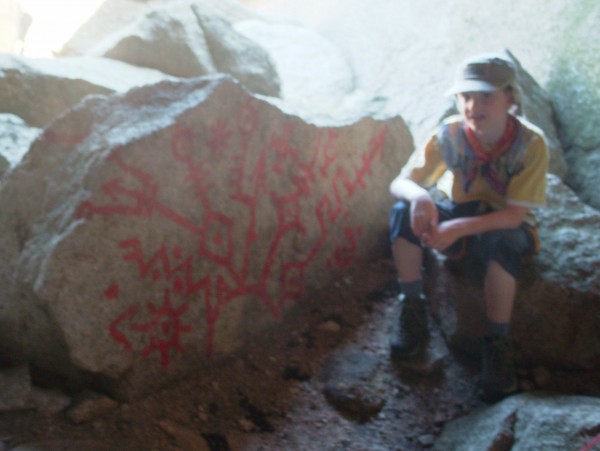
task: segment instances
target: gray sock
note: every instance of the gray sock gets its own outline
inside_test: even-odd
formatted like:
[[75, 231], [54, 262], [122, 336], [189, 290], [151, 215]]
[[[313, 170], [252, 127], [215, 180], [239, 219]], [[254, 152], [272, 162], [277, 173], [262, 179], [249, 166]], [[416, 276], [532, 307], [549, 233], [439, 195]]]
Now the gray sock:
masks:
[[510, 323], [500, 323], [494, 322], [488, 319], [486, 325], [488, 334], [493, 337], [504, 338], [508, 337], [509, 331]]
[[417, 298], [422, 295], [423, 287], [423, 283], [421, 278], [416, 281], [407, 283], [403, 282], [399, 279], [399, 283], [401, 292], [408, 298]]

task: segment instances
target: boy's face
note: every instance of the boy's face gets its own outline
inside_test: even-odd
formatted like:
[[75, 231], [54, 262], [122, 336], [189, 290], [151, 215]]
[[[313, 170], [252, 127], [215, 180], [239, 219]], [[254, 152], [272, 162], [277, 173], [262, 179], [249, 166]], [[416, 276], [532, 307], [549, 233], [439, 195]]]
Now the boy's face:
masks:
[[512, 96], [502, 88], [491, 92], [466, 92], [457, 94], [457, 107], [466, 125], [479, 137], [483, 144], [494, 144], [502, 135], [505, 129], [508, 116], [508, 112], [512, 104]]

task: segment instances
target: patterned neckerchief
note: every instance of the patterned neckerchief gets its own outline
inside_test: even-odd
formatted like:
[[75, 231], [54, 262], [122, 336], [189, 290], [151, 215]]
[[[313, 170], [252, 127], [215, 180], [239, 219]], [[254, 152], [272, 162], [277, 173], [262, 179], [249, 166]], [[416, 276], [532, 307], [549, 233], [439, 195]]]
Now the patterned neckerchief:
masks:
[[517, 136], [519, 124], [515, 117], [508, 115], [507, 124], [504, 133], [493, 149], [489, 152], [486, 151], [478, 139], [473, 130], [465, 125], [463, 126], [469, 143], [479, 161], [486, 162], [492, 161], [509, 150], [512, 143]]
[[520, 124], [516, 118], [509, 115], [506, 128], [502, 136], [496, 145], [491, 151], [487, 152], [483, 147], [472, 130], [465, 126], [463, 128], [468, 142], [467, 151], [474, 160], [468, 169], [464, 174], [467, 187], [471, 185], [478, 173], [483, 177], [491, 188], [496, 192], [501, 195], [505, 194], [506, 188], [506, 182], [499, 170], [498, 159], [509, 151], [520, 131]]

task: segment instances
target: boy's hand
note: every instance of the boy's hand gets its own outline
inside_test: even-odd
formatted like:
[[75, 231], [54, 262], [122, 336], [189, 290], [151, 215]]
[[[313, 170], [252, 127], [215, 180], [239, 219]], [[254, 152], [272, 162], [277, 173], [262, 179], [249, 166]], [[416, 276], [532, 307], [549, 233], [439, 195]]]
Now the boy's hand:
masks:
[[411, 202], [411, 227], [414, 234], [422, 241], [427, 240], [429, 235], [431, 235], [438, 224], [438, 212], [436, 206], [430, 196], [427, 194], [418, 197]]
[[465, 235], [464, 218], [459, 218], [443, 222], [433, 229], [431, 234], [427, 236], [425, 245], [441, 252], [445, 250]]
[[442, 252], [459, 239], [463, 237], [480, 234], [492, 230], [513, 229], [518, 227], [523, 221], [528, 211], [528, 208], [512, 205], [508, 205], [504, 209], [485, 214], [472, 217], [462, 217], [443, 222], [433, 227], [429, 233], [423, 238], [421, 238], [424, 245], [435, 249]]

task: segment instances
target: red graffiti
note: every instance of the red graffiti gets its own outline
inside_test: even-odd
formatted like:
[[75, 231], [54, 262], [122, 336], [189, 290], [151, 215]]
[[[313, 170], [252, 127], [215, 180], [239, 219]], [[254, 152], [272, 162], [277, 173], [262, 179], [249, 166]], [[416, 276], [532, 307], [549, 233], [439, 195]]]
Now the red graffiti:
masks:
[[161, 357], [161, 363], [163, 367], [167, 367], [169, 363], [169, 353], [171, 348], [183, 352], [183, 347], [180, 342], [181, 333], [190, 331], [192, 327], [181, 324], [180, 317], [182, 314], [186, 313], [189, 308], [189, 304], [185, 303], [177, 308], [173, 308], [170, 297], [169, 290], [165, 290], [164, 301], [162, 305], [158, 307], [148, 301], [146, 306], [151, 316], [150, 321], [143, 323], [133, 323], [129, 325], [130, 329], [147, 335], [149, 339], [149, 343], [142, 351], [142, 355], [145, 357], [155, 350], [159, 350]]
[[160, 354], [160, 362], [163, 367], [168, 367], [170, 359], [170, 350], [174, 349], [182, 353], [183, 347], [180, 341], [181, 334], [191, 330], [190, 326], [182, 324], [180, 318], [189, 308], [189, 303], [185, 303], [177, 308], [172, 307], [170, 291], [166, 288], [162, 305], [158, 306], [148, 300], [145, 305], [150, 317], [148, 321], [139, 323], [133, 322], [138, 313], [139, 308], [136, 304], [131, 306], [114, 320], [109, 327], [112, 337], [119, 342], [128, 350], [132, 349], [132, 343], [127, 337], [126, 331], [139, 333], [146, 336], [147, 345], [141, 350], [144, 357], [157, 350]]
[[329, 259], [327, 263], [328, 267], [348, 268], [356, 263], [356, 248], [358, 239], [362, 233], [362, 227], [358, 226], [355, 230], [347, 226], [344, 230], [343, 240], [336, 247], [333, 255], [333, 259]]
[[[112, 302], [126, 302], [129, 306], [109, 326], [110, 335], [127, 350], [133, 350], [134, 337], [143, 337], [145, 344], [140, 354], [145, 357], [159, 352], [161, 364], [167, 368], [172, 351], [183, 352], [182, 335], [191, 331], [192, 326], [183, 324], [182, 319], [193, 305], [203, 305], [206, 320], [207, 356], [212, 355], [217, 324], [224, 308], [238, 299], [253, 298], [260, 302], [274, 318], [280, 318], [285, 303], [297, 300], [303, 293], [305, 272], [319, 255], [329, 239], [339, 243], [325, 261], [330, 270], [341, 270], [357, 262], [358, 243], [363, 231], [361, 227], [342, 227], [342, 236], [330, 236], [333, 224], [348, 217], [346, 202], [360, 189], [365, 189], [375, 163], [382, 163], [384, 142], [387, 130], [384, 126], [360, 154], [358, 165], [340, 164], [337, 130], [316, 130], [316, 146], [310, 153], [293, 145], [296, 130], [290, 122], [270, 137], [266, 145], [255, 153], [248, 152], [248, 147], [258, 128], [258, 110], [250, 99], [242, 107], [233, 125], [225, 119], [217, 119], [202, 133], [180, 126], [174, 126], [171, 144], [172, 164], [180, 165], [187, 192], [196, 206], [193, 217], [185, 214], [162, 195], [169, 186], [159, 178], [127, 161], [122, 149], [114, 149], [108, 160], [116, 166], [116, 175], [101, 186], [102, 199], [90, 199], [80, 204], [76, 215], [90, 219], [96, 216], [126, 216], [150, 221], [160, 219], [176, 227], [185, 239], [179, 246], [175, 237], [147, 252], [152, 244], [141, 237], [133, 236], [118, 243], [124, 263], [134, 265], [141, 280], [147, 284], [157, 284], [164, 296], [161, 303], [135, 301], [120, 284], [113, 282], [104, 290], [103, 297]], [[229, 174], [215, 174], [211, 160], [229, 161]], [[230, 176], [227, 186], [228, 197], [223, 202], [223, 180]], [[297, 252], [283, 251], [290, 242], [297, 243]], [[330, 188], [324, 192], [315, 190], [326, 180]], [[216, 204], [214, 192], [220, 194], [221, 203]], [[286, 182], [274, 184], [276, 178]], [[268, 226], [268, 237], [262, 230]], [[259, 244], [261, 259], [257, 258]]]
[[586, 443], [581, 447], [579, 451], [590, 451], [600, 444], [600, 434], [595, 437]]
[[119, 296], [119, 286], [115, 284], [112, 284], [104, 293], [104, 297], [109, 300], [117, 299]]

